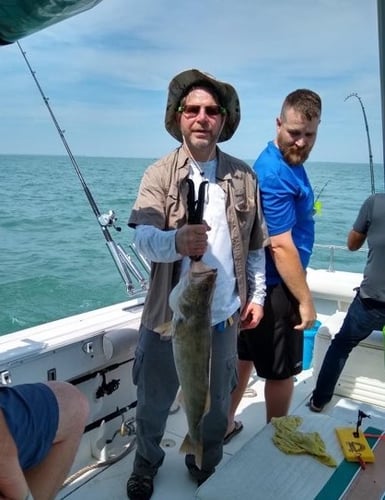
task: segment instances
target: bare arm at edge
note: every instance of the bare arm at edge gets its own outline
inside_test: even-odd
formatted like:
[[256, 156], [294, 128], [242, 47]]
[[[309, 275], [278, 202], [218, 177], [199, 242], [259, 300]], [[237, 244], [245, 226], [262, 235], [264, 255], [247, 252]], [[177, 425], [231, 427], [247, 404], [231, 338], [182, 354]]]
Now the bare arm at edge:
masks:
[[360, 249], [364, 243], [366, 239], [366, 235], [358, 232], [353, 229], [349, 232], [347, 240], [347, 246], [349, 250], [354, 251]]
[[18, 460], [18, 454], [16, 445], [10, 433], [2, 411], [0, 409], [0, 499], [11, 500], [24, 500], [28, 494], [28, 486]]

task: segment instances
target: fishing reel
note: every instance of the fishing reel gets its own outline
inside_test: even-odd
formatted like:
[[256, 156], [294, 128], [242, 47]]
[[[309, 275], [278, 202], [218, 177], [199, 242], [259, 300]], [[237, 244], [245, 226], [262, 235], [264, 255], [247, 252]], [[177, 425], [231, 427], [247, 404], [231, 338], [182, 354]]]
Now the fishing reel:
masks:
[[108, 210], [110, 211], [106, 214], [101, 214], [98, 218], [99, 224], [103, 227], [113, 227], [119, 232], [121, 231], [121, 227], [115, 225], [117, 218], [114, 211], [112, 210]]

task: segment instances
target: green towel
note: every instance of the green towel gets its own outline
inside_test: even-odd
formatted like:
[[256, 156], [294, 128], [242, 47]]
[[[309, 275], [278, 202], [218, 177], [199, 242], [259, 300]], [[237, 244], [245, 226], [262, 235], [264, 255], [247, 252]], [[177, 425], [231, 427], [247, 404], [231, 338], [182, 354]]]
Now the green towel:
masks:
[[275, 445], [282, 451], [288, 454], [309, 454], [313, 456], [318, 460], [324, 464], [331, 467], [336, 467], [337, 464], [333, 457], [326, 452], [326, 446], [318, 432], [311, 432], [305, 433], [296, 430], [302, 423], [302, 418], [298, 416], [286, 416], [284, 417], [272, 417], [271, 422], [276, 430], [272, 439]]

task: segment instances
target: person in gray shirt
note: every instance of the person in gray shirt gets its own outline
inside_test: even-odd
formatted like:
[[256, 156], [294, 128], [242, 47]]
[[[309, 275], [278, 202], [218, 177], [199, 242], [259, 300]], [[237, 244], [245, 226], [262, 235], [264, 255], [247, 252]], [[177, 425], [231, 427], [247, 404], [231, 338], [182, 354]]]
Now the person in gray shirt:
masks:
[[367, 239], [368, 253], [363, 279], [355, 297], [348, 310], [341, 328], [332, 341], [327, 351], [313, 392], [309, 404], [310, 411], [321, 412], [326, 404], [331, 400], [336, 384], [348, 357], [353, 348], [370, 335], [373, 330], [381, 330], [385, 325], [385, 267], [384, 263], [385, 247], [385, 193], [377, 193], [367, 198], [362, 205], [352, 229], [349, 233], [347, 243], [349, 250], [358, 250]]

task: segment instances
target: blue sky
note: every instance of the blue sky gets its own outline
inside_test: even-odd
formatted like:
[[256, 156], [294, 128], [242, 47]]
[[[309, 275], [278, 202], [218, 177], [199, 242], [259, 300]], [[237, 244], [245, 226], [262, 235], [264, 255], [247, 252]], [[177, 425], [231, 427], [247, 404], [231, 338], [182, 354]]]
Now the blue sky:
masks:
[[[234, 137], [221, 145], [223, 150], [245, 159], [254, 159], [275, 133], [275, 120], [285, 95], [296, 88], [307, 87], [317, 91], [323, 99], [323, 114], [317, 143], [310, 157], [310, 161], [353, 162], [368, 163], [368, 147], [362, 112], [357, 99], [344, 100], [351, 92], [357, 92], [363, 101], [368, 119], [374, 163], [382, 163], [382, 140], [376, 0], [206, 0], [202, 2], [167, 0], [104, 0], [93, 9], [23, 39], [21, 43], [59, 122], [74, 155], [153, 158], [162, 156], [177, 145], [165, 130], [163, 124], [168, 82], [176, 73], [195, 66], [235, 85], [240, 97], [242, 116], [241, 123]], [[17, 46], [0, 47], [0, 154], [65, 154], [64, 148]]]

